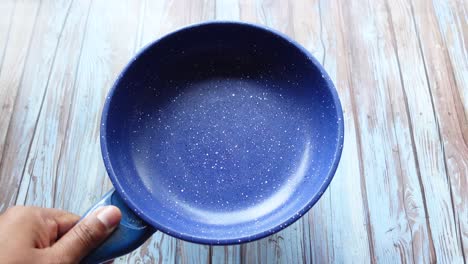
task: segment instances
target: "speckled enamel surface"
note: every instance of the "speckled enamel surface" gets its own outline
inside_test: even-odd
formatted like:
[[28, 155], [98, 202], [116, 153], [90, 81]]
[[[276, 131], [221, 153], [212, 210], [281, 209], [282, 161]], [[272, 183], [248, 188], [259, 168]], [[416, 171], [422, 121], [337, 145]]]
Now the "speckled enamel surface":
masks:
[[279, 230], [298, 218], [312, 206], [324, 191], [332, 177], [341, 153], [343, 132], [341, 108], [333, 85], [317, 62], [300, 48], [283, 37], [262, 28], [236, 23], [209, 23], [178, 31], [149, 46], [123, 72], [109, 96], [104, 109], [101, 134], [104, 159], [110, 176], [117, 190], [138, 215], [157, 228], [171, 235], [191, 241], [212, 244], [240, 243], [259, 238]]

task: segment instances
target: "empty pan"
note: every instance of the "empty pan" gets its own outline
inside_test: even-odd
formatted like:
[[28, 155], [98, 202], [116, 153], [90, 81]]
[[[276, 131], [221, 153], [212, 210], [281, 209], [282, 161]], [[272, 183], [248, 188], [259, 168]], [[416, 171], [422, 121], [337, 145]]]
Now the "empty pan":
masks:
[[331, 181], [340, 159], [344, 134], [342, 111], [337, 93], [325, 70], [305, 49], [290, 39], [269, 29], [254, 25], [235, 22], [212, 22], [187, 27], [170, 34], [144, 48], [125, 68], [109, 93], [102, 113], [101, 132], [102, 155], [109, 176], [115, 188], [90, 210], [104, 204], [114, 204], [121, 208], [124, 215], [120, 225], [110, 238], [87, 258], [87, 262], [100, 262], [125, 254], [136, 248], [157, 230], [180, 239], [201, 244], [222, 245], [242, 243], [265, 237], [281, 230], [301, 217], [316, 203]]

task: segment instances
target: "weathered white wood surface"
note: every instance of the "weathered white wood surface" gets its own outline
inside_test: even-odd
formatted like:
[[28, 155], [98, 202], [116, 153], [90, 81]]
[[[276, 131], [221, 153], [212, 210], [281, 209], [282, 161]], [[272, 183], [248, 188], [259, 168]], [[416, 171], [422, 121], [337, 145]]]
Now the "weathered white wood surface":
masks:
[[137, 251], [118, 259], [117, 263], [369, 263], [465, 263], [468, 255], [468, 46], [467, 0], [378, 0], [374, 1], [354, 0], [263, 0], [209, 0], [183, 1], [155, 0], [119, 1], [2, 0], [0, 6], [0, 212], [15, 204], [23, 204], [62, 208], [80, 214], [111, 187], [102, 164], [99, 147], [99, 119], [104, 98], [114, 79], [126, 63], [141, 47], [171, 31], [189, 24], [211, 20], [240, 20], [265, 25], [287, 34], [303, 45], [324, 65], [337, 87], [343, 105], [346, 131], [342, 160], [332, 184], [317, 204], [307, 215], [285, 230], [262, 240], [238, 246], [210, 247], [184, 242], [158, 232]]

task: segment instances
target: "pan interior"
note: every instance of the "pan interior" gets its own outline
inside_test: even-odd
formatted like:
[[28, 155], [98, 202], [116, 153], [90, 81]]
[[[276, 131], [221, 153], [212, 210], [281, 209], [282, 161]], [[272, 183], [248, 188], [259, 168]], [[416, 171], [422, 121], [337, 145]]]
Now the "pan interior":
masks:
[[189, 240], [227, 242], [247, 240], [260, 234], [265, 235], [292, 218], [296, 218], [310, 207], [330, 175], [339, 141], [338, 116], [328, 82], [309, 57], [288, 41], [266, 30], [234, 24], [214, 24], [183, 30], [164, 38], [144, 51], [127, 69], [116, 84], [117, 88], [109, 102], [108, 114], [104, 119], [109, 165], [112, 169], [111, 177], [116, 187], [144, 219], [163, 231]]

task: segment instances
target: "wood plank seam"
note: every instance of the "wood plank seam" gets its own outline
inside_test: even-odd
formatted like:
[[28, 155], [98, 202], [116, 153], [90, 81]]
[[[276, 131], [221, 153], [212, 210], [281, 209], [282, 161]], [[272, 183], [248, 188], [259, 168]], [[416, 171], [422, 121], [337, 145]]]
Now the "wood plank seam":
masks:
[[[416, 149], [414, 136], [413, 121], [409, 112], [408, 96], [407, 95], [403, 78], [400, 59], [398, 51], [398, 47], [396, 43], [396, 34], [395, 32], [393, 18], [389, 7], [388, 0], [385, 0], [385, 6], [390, 20], [389, 24], [391, 27], [392, 43], [398, 67], [401, 88], [404, 100], [405, 108], [405, 114], [409, 121], [408, 123], [411, 142], [412, 152], [415, 158], [415, 163], [416, 171], [417, 175], [424, 208], [426, 228], [427, 228], [429, 236], [429, 246], [431, 249], [431, 254], [435, 254], [434, 244], [432, 236], [433, 236], [431, 228], [428, 217], [428, 213], [427, 206], [425, 190], [422, 181], [419, 160], [419, 155]], [[413, 260], [415, 263], [414, 254], [414, 250], [413, 253]], [[414, 233], [411, 231], [412, 235]]]
[[[372, 231], [370, 227], [370, 212], [368, 202], [368, 198], [364, 175], [364, 166], [362, 163], [363, 159], [361, 138], [358, 136], [356, 138], [356, 143], [358, 147], [358, 158], [360, 175], [361, 181], [361, 185], [363, 205], [365, 209], [365, 215], [367, 234], [369, 245], [369, 254], [371, 259], [371, 263], [377, 263], [375, 252], [375, 242], [374, 237]], [[361, 130], [361, 126], [358, 117], [358, 113], [356, 109], [356, 100], [354, 96], [355, 92], [354, 85], [351, 81], [351, 73], [347, 70], [348, 78], [348, 85], [350, 89], [351, 109], [353, 114], [353, 118], [355, 125], [355, 134], [359, 135], [359, 131]], [[344, 26], [343, 24], [344, 22], [342, 6], [338, 2], [338, 10], [340, 22], [340, 32], [342, 35], [343, 39], [347, 40], [348, 36], [343, 30]], [[346, 55], [345, 58], [346, 69], [350, 69], [348, 59]]]
[[[403, 182], [402, 176], [403, 172], [402, 163], [406, 161], [402, 160], [400, 159], [402, 159], [401, 155], [398, 155], [398, 172], [396, 176]], [[403, 193], [401, 193], [401, 198], [403, 202], [403, 211], [406, 219], [409, 220], [410, 218], [408, 214], [407, 204], [406, 199], [406, 195]], [[395, 118], [394, 114], [395, 110], [392, 103], [390, 103], [390, 110], [391, 108], [390, 114], [392, 122], [393, 123], [395, 122]], [[413, 263], [416, 263], [415, 258], [414, 251], [415, 247], [413, 238], [412, 240], [411, 238], [411, 243], [412, 251], [411, 249], [412, 259]], [[407, 224], [408, 227], [412, 238], [414, 237], [414, 233], [413, 228], [411, 224]], [[398, 142], [398, 136], [395, 125], [390, 128], [392, 129]], [[405, 261], [403, 255], [401, 255], [401, 259], [403, 262]], [[397, 151], [400, 152], [399, 146], [397, 144]], [[388, 89], [392, 89], [389, 86]]]
[[[208, 249], [208, 264], [212, 264], [213, 260], [213, 246], [210, 245]], [[216, 1], [214, 1], [214, 2], [216, 6]], [[223, 247], [224, 249], [224, 246]]]
[[[389, 7], [388, 0], [385, 0], [385, 6], [389, 21], [392, 44], [394, 50], [394, 54], [397, 62], [400, 84], [404, 100], [405, 110], [405, 114], [408, 120], [409, 131], [413, 156], [415, 157], [415, 166], [424, 208], [425, 220], [427, 231], [428, 229], [429, 241], [430, 253], [435, 254], [432, 231], [430, 225], [428, 217], [428, 213], [426, 201], [426, 196], [421, 176], [419, 161], [419, 157], [415, 145], [413, 126], [413, 121], [409, 112], [409, 108], [407, 94], [405, 88], [401, 66], [400, 58], [398, 55], [398, 47], [396, 43], [396, 34], [395, 32], [393, 18]], [[412, 238], [413, 256], [413, 262], [416, 263], [414, 254], [415, 250], [414, 240]], [[413, 237], [414, 235], [412, 228], [412, 225], [409, 225], [410, 231]], [[407, 219], [408, 217], [407, 210], [405, 205], [405, 212]], [[406, 162], [401, 160], [401, 155], [400, 158], [400, 172], [401, 170], [401, 162]], [[403, 199], [405, 202], [405, 195], [403, 195]], [[406, 205], [406, 202], [403, 203]], [[393, 116], [393, 109], [392, 114]]]
[[[84, 33], [81, 42], [78, 60], [76, 66], [74, 74], [75, 78], [73, 82], [73, 91], [70, 109], [68, 113], [66, 124], [66, 130], [63, 143], [60, 149], [60, 154], [62, 154], [63, 148], [67, 147], [66, 141], [69, 137], [70, 130], [72, 132], [71, 126], [71, 122], [72, 116], [75, 111], [76, 106], [75, 101], [77, 90], [78, 92], [77, 86], [80, 69], [81, 64], [82, 66], [83, 52], [85, 43], [88, 38], [88, 33], [89, 19], [92, 7], [95, 1], [91, 1], [89, 5], [84, 26]], [[56, 171], [60, 170], [61, 159], [60, 157], [57, 163]], [[56, 174], [58, 178], [63, 176]], [[55, 184], [59, 183], [56, 179]], [[54, 193], [54, 198], [56, 195]], [[54, 199], [54, 204], [56, 201]]]
[[[447, 72], [451, 73], [450, 74], [449, 77], [453, 85], [449, 85], [453, 95], [453, 101], [458, 103], [455, 103], [456, 107], [458, 105], [463, 106], [463, 104], [461, 100], [461, 96], [459, 92], [462, 89], [457, 89], [458, 87], [457, 78], [456, 78], [452, 60], [448, 51], [447, 46], [447, 41], [444, 36], [440, 27], [441, 27], [439, 22], [438, 20], [437, 26], [438, 24], [439, 35], [440, 33], [445, 48], [443, 49], [444, 57], [445, 61], [447, 65]], [[467, 122], [467, 116], [465, 115], [465, 111], [461, 110], [461, 114], [459, 113], [459, 109], [457, 109], [457, 113], [456, 113], [458, 117], [457, 119], [465, 122], [465, 125]], [[461, 132], [462, 137], [466, 146], [468, 141], [467, 136], [468, 138], [468, 133], [463, 133], [463, 129], [461, 126], [462, 122], [458, 122], [458, 125]], [[455, 91], [453, 89], [455, 88], [452, 86], [456, 86]], [[458, 94], [458, 97], [454, 96]], [[462, 117], [459, 116], [462, 115]]]
[[[466, 260], [467, 260], [466, 256], [466, 252], [464, 250], [464, 246], [462, 237], [462, 233], [460, 224], [459, 224], [457, 229], [458, 231], [458, 235], [460, 238], [461, 247], [462, 251], [461, 249], [462, 257], [463, 259], [465, 264], [466, 264]], [[460, 219], [457, 220], [460, 221]]]
[[[64, 138], [66, 139], [68, 137], [70, 129], [70, 122], [71, 116], [75, 108], [73, 102], [75, 101], [76, 93], [77, 89], [76, 88], [77, 79], [79, 68], [81, 64], [82, 53], [85, 40], [88, 32], [84, 29], [84, 34], [81, 43], [80, 47], [79, 56], [74, 74], [75, 78], [73, 82], [73, 92], [71, 96], [71, 101], [70, 99], [71, 104], [70, 109], [67, 116], [65, 134]], [[62, 159], [62, 151], [66, 144], [61, 144], [59, 152], [59, 156], [55, 170], [56, 170], [55, 177], [60, 177], [59, 172], [58, 174], [59, 169]], [[57, 185], [59, 181], [55, 180], [54, 185], [54, 192], [53, 196], [54, 198], [53, 203], [54, 208], [57, 200]], [[90, 12], [93, 1], [92, 0], [90, 4], [89, 4], [86, 17], [84, 27], [86, 29], [88, 25], [89, 17]], [[64, 26], [66, 22], [65, 19]]]
[[[334, 249], [335, 249], [333, 236], [334, 232], [334, 226], [332, 225], [330, 225], [330, 229], [331, 233], [330, 234], [331, 238], [331, 242], [330, 242], [332, 246], [331, 248], [331, 252], [329, 252], [330, 258], [333, 261], [331, 262], [335, 262], [335, 253]], [[331, 209], [335, 208], [333, 206], [332, 200], [330, 197], [329, 202], [329, 206]], [[332, 194], [332, 187], [333, 186], [329, 185], [329, 189], [328, 191], [331, 197]], [[333, 211], [332, 209], [330, 212], [331, 217], [330, 218], [331, 221], [333, 221]], [[325, 56], [324, 54], [324, 58], [325, 60]]]
[[322, 65], [325, 65], [326, 55], [327, 51], [323, 38], [323, 22], [322, 5], [322, 0], [318, 0], [318, 6], [320, 26], [320, 42], [322, 46], [323, 54], [321, 59], [322, 63]]
[[[49, 74], [49, 78], [55, 66], [56, 57], [58, 48], [62, 39], [63, 30], [64, 30], [73, 1], [72, 0], [66, 12], [65, 18], [60, 31], [59, 39], [57, 42], [57, 44]], [[42, 110], [42, 106], [47, 93], [49, 91], [48, 86], [49, 88], [49, 80], [47, 80], [43, 99], [36, 122], [36, 125], [34, 131], [28, 151], [26, 160], [28, 160], [30, 155], [31, 146], [36, 133], [37, 123], [40, 117], [43, 113]], [[55, 179], [54, 184], [54, 189], [53, 187], [54, 192], [52, 196], [56, 198], [57, 181]], [[21, 176], [23, 180], [26, 170], [27, 162], [25, 162], [22, 172]], [[29, 196], [29, 188], [31, 179], [29, 179], [28, 186], [25, 198], [25, 202]], [[58, 171], [58, 167], [60, 163], [62, 155], [59, 155], [59, 159], [57, 163], [56, 172]], [[55, 207], [55, 198], [52, 202], [53, 207]], [[18, 203], [18, 196], [17, 196], [14, 204]], [[35, 159], [34, 160], [31, 167], [34, 167]], [[74, 91], [71, 96], [74, 98]], [[57, 173], [55, 177], [60, 177]], [[61, 154], [62, 146], [59, 153]], [[73, 103], [70, 107], [73, 108]], [[67, 121], [67, 128], [68, 126], [68, 119]], [[68, 128], [66, 132], [68, 135]], [[72, 89], [75, 91], [77, 89]]]
[[[444, 53], [446, 62], [448, 66], [448, 70], [451, 74], [450, 73], [450, 77], [454, 85], [454, 86], [458, 87], [458, 85], [454, 70], [454, 66], [447, 49], [445, 47], [445, 51]], [[451, 85], [450, 87], [452, 90], [453, 98], [454, 102], [457, 102], [456, 105], [464, 106], [461, 100], [460, 89], [456, 89], [453, 91], [454, 88]], [[461, 126], [462, 121], [458, 123], [464, 141], [465, 145], [468, 145], [468, 133], [463, 133], [463, 129]], [[460, 117], [457, 119], [464, 121], [465, 125], [467, 122], [467, 116], [465, 115], [465, 111], [461, 111], [462, 113], [461, 112], [462, 117]], [[458, 112], [458, 108], [457, 110], [457, 116], [461, 115]], [[445, 42], [445, 38], [442, 38], [444, 42]], [[458, 97], [454, 96], [458, 93]], [[443, 35], [442, 33], [439, 34]]]
[[[0, 168], [4, 166], [5, 152], [9, 143], [10, 142], [6, 142], [6, 141], [9, 136], [9, 135], [11, 128], [12, 121], [13, 121], [15, 116], [15, 112], [14, 110], [17, 103], [19, 91], [21, 89], [24, 76], [25, 68], [25, 66], [28, 60], [31, 50], [31, 45], [35, 30], [34, 30], [37, 24], [36, 22], [37, 22], [38, 15], [42, 5], [42, 0], [41, 0], [37, 9], [35, 14], [34, 23], [29, 40], [27, 51], [24, 61], [23, 69], [20, 78], [16, 92], [14, 102], [12, 107], [13, 111], [10, 116], [10, 118], [4, 140], [5, 140], [1, 154], [0, 161]], [[32, 141], [32, 139], [29, 145], [28, 152], [28, 154], [31, 146]], [[0, 208], [0, 212], [1, 211], [7, 208]], [[7, 45], [5, 45], [5, 53], [6, 51]], [[16, 2], [15, 4], [15, 12], [16, 10]], [[12, 16], [13, 17], [14, 16], [14, 12]], [[3, 61], [2, 63], [2, 68], [3, 66]], [[21, 178], [20, 183], [22, 179], [22, 175]]]
[[[452, 188], [450, 182], [449, 174], [446, 162], [447, 158], [446, 157], [445, 147], [443, 143], [443, 139], [440, 127], [440, 122], [436, 112], [437, 111], [435, 107], [434, 98], [432, 91], [431, 84], [428, 73], [427, 64], [425, 57], [420, 35], [418, 26], [416, 22], [415, 17], [414, 7], [412, 1], [409, 1], [412, 15], [413, 26], [414, 26], [417, 37], [419, 49], [423, 63], [426, 80], [428, 87], [428, 91], [430, 96], [432, 108], [432, 112], [434, 119], [436, 122], [436, 126], [438, 134], [438, 141], [440, 145], [442, 151], [443, 159], [443, 164], [448, 185], [450, 193], [450, 200], [452, 212], [455, 218], [456, 213], [453, 202], [453, 195]], [[457, 232], [456, 236], [458, 239], [457, 243], [460, 247], [461, 251], [463, 251], [463, 247], [461, 245], [461, 236], [460, 238]]]
[[3, 60], [5, 56], [7, 48], [7, 45], [10, 37], [10, 33], [12, 25], [13, 18], [16, 10], [17, 3], [18, 2], [14, 1], [14, 5], [12, 11], [10, 15], [8, 28], [7, 30], [5, 42], [5, 46], [0, 57], [0, 63], [1, 61], [0, 68], [0, 73], [2, 70], [3, 64]]
[[[46, 98], [46, 95], [49, 91], [48, 86], [49, 88], [49, 84], [53, 69], [54, 68], [56, 59], [58, 48], [62, 39], [62, 36], [65, 26], [71, 7], [73, 3], [73, 0], [71, 0], [66, 12], [65, 16], [64, 21], [61, 27], [60, 32], [53, 56], [52, 63], [48, 75], [44, 92], [42, 98], [34, 128], [34, 131], [31, 140], [26, 159], [27, 161], [29, 154], [30, 156], [30, 151], [36, 131], [40, 117], [41, 116], [45, 98]], [[55, 197], [55, 191], [57, 187], [55, 181], [54, 188], [54, 192], [53, 196]], [[24, 171], [26, 167], [26, 163], [25, 162], [23, 170], [22, 177], [22, 179], [24, 175]], [[53, 201], [53, 205], [55, 205], [54, 202], [56, 201]]]
[[141, 48], [143, 40], [143, 34], [145, 26], [143, 21], [145, 16], [146, 10], [146, 0], [142, 0], [141, 3], [140, 10], [140, 14], [141, 14], [138, 21], [138, 27], [136, 33], [135, 39], [134, 54], [136, 54]]
[[[458, 89], [459, 84], [458, 84], [454, 69], [453, 63], [448, 50], [448, 44], [444, 34], [443, 33], [441, 27], [440, 22], [437, 18], [437, 26], [438, 32], [444, 45], [443, 54], [444, 52], [444, 58], [447, 65], [447, 70], [450, 74], [450, 80], [453, 85], [449, 85], [453, 95], [453, 101], [458, 103], [455, 104], [457, 107], [458, 105], [463, 106], [461, 99], [461, 95], [460, 93], [461, 89]], [[465, 111], [457, 108], [457, 112], [458, 120], [461, 120], [467, 123], [467, 117]], [[462, 121], [458, 123], [465, 145], [467, 145], [468, 139], [468, 133], [463, 133], [463, 129], [461, 126]], [[454, 87], [453, 86], [456, 86], [455, 91], [453, 91]], [[458, 97], [454, 96], [458, 94]], [[435, 7], [432, 5], [433, 9]], [[458, 112], [461, 111], [461, 114]]]
[[[435, 13], [437, 7], [435, 5], [433, 0], [431, 6], [437, 19], [436, 18], [437, 29], [442, 41], [443, 47], [443, 53], [444, 59], [447, 69], [449, 81], [452, 85], [448, 85], [451, 91], [457, 117], [457, 123], [465, 148], [467, 145], [468, 135], [462, 126], [462, 124], [466, 125], [467, 123], [466, 108], [464, 112], [463, 107], [462, 96], [461, 92], [463, 88], [459, 89], [459, 80], [456, 76], [452, 58], [449, 51], [449, 44], [446, 36], [443, 32], [443, 30], [440, 17]], [[446, 156], [444, 147], [444, 167], [446, 171], [447, 181], [449, 185], [450, 191], [455, 228], [457, 229], [456, 235], [460, 242], [462, 256], [466, 264], [466, 259], [463, 241], [463, 237], [461, 229], [461, 224], [460, 215], [461, 213], [456, 210], [456, 204], [454, 198], [455, 194], [454, 193], [452, 184], [458, 184], [451, 182], [457, 180], [452, 178], [454, 177], [446, 165], [450, 160]], [[440, 136], [442, 139], [442, 134], [440, 131]], [[442, 140], [442, 145], [445, 145]]]

